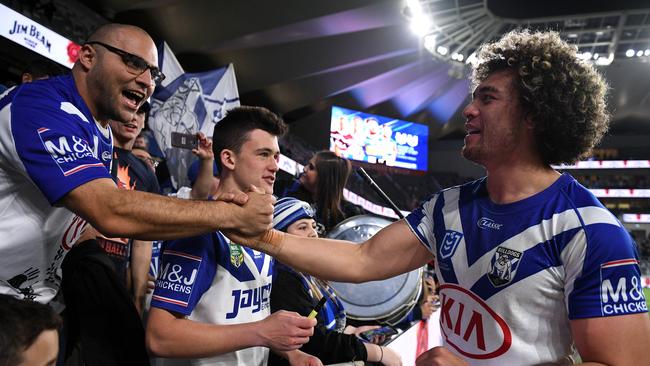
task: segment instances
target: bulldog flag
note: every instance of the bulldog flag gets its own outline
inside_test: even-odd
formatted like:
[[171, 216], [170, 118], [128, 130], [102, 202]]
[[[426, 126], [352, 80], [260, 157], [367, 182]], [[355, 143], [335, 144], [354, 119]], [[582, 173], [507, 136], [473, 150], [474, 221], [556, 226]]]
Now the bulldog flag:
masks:
[[175, 148], [171, 147], [171, 132], [195, 134], [199, 131], [212, 138], [213, 128], [218, 121], [222, 119], [227, 110], [240, 105], [238, 92], [233, 65], [211, 71], [199, 73], [185, 73], [181, 66], [165, 42], [159, 49], [159, 67], [166, 76], [164, 82], [156, 88], [151, 101], [152, 107], [148, 123], [158, 144], [165, 156], [173, 184], [177, 189], [182, 186], [189, 186], [187, 171], [191, 161], [195, 158], [190, 150]]

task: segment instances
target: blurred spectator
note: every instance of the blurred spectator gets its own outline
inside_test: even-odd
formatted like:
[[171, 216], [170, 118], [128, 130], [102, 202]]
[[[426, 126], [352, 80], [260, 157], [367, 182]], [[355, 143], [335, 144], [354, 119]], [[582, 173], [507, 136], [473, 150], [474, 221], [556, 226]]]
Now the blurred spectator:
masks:
[[16, 299], [8, 295], [0, 294], [0, 365], [15, 366], [53, 366], [56, 362], [59, 347], [58, 330], [61, 324], [61, 318], [48, 306], [35, 302]]
[[51, 61], [48, 61], [39, 59], [35, 59], [28, 63], [26, 67], [23, 70], [21, 76], [21, 83], [26, 83], [35, 81], [45, 79], [63, 74], [62, 69]]
[[323, 236], [340, 222], [347, 218], [364, 213], [364, 209], [348, 201], [343, 196], [343, 190], [350, 176], [352, 169], [350, 161], [337, 155], [330, 151], [323, 150], [316, 153], [304, 167], [304, 171], [296, 185], [289, 190], [286, 195], [295, 197], [310, 203], [315, 211], [315, 219], [318, 224], [318, 234]]
[[160, 162], [153, 157], [151, 155], [147, 150], [138, 147], [134, 147], [132, 151], [131, 151], [133, 155], [134, 155], [145, 163], [150, 170], [151, 171], [155, 173], [156, 169]]
[[136, 137], [133, 147], [134, 149], [139, 148], [137, 149], [142, 149], [146, 151], [148, 151], [149, 147], [149, 143], [147, 134], [143, 132], [139, 132], [141, 133]]
[[[123, 189], [144, 191], [158, 194], [160, 189], [154, 173], [148, 165], [131, 152], [136, 138], [144, 127], [144, 122], [150, 109], [149, 103], [145, 102], [134, 115], [132, 121], [125, 123], [111, 120], [110, 124], [114, 138], [113, 161], [111, 173], [118, 186]], [[151, 241], [135, 240], [127, 238], [109, 238], [99, 234], [97, 240], [114, 262], [118, 275], [132, 295], [137, 310], [141, 315], [147, 288], [147, 276], [151, 259]]]
[[[308, 342], [301, 347], [302, 351], [317, 357], [325, 364], [353, 361], [365, 361], [380, 362], [385, 365], [398, 365], [400, 358], [395, 352], [387, 348], [364, 342], [357, 336], [363, 332], [377, 328], [373, 326], [352, 327], [346, 325], [346, 316], [343, 305], [327, 282], [298, 271], [282, 263], [277, 262], [271, 294], [271, 311], [286, 310], [307, 315], [324, 296], [328, 299], [317, 315], [318, 324]], [[304, 237], [317, 237], [313, 210], [308, 203], [292, 197], [286, 197], [277, 201], [274, 211], [274, 229]], [[287, 361], [272, 353], [269, 358], [269, 365], [288, 365]]]

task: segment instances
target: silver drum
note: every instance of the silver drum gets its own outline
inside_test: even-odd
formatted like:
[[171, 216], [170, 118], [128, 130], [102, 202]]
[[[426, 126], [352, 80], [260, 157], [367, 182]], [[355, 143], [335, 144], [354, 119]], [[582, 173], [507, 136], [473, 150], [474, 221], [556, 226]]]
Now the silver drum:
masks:
[[[383, 324], [395, 325], [405, 318], [417, 303], [420, 293], [423, 270], [422, 268], [387, 279], [357, 284], [352, 283], [330, 282], [344, 306], [348, 317], [361, 321], [376, 321]], [[339, 224], [328, 233], [327, 237], [332, 239], [345, 240], [360, 243], [370, 238], [385, 226], [389, 225], [392, 221], [378, 216], [370, 215], [361, 215], [349, 218]]]

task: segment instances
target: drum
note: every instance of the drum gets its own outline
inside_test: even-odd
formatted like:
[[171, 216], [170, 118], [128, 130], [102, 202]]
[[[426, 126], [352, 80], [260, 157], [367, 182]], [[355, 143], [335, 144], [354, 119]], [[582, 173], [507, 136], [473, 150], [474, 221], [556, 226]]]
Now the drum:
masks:
[[[360, 321], [376, 321], [382, 324], [394, 325], [402, 321], [417, 303], [420, 294], [423, 269], [422, 268], [388, 279], [357, 284], [352, 283], [330, 282], [344, 306], [348, 317]], [[349, 218], [339, 224], [328, 233], [327, 237], [332, 239], [345, 240], [360, 243], [370, 238], [385, 226], [389, 225], [392, 221], [378, 216], [370, 215], [361, 215]]]

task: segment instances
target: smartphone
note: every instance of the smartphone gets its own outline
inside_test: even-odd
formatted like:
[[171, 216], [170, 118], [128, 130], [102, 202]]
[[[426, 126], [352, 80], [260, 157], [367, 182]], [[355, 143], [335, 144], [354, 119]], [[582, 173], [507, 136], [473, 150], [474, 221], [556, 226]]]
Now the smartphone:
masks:
[[193, 149], [198, 148], [198, 137], [194, 134], [187, 134], [176, 132], [171, 132], [171, 146], [184, 149]]
[[387, 338], [393, 335], [397, 334], [397, 330], [392, 327], [388, 326], [384, 326], [386, 327], [383, 327], [371, 330], [365, 331], [359, 334], [360, 337], [365, 340], [369, 342], [373, 342], [372, 341], [375, 336], [384, 336]]

